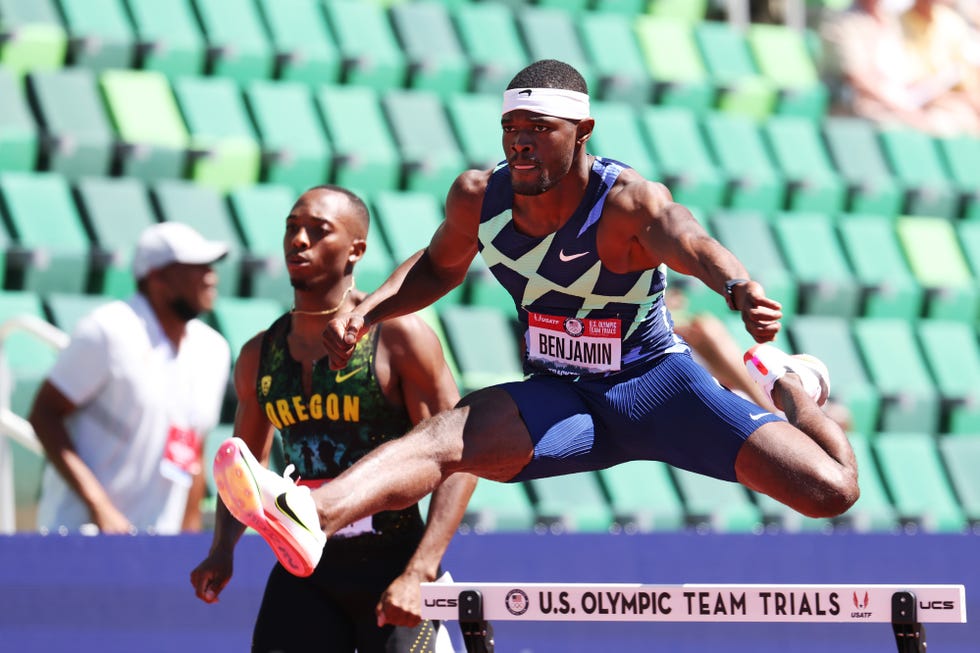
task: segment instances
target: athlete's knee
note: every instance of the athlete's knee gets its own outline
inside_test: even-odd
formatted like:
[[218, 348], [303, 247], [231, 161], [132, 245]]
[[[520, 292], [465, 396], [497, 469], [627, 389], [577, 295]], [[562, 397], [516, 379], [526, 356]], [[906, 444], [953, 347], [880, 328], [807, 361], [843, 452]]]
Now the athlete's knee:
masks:
[[808, 505], [801, 511], [811, 517], [820, 518], [833, 518], [843, 514], [854, 505], [860, 495], [860, 490], [857, 480], [856, 470], [845, 466], [840, 466], [833, 469], [825, 471], [817, 481], [815, 489], [809, 498]]

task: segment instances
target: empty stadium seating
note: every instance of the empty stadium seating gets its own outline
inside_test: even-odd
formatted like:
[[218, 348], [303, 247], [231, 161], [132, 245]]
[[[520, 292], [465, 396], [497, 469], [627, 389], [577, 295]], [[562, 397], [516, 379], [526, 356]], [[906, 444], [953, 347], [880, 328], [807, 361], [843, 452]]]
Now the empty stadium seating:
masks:
[[[760, 528], [890, 530], [904, 524], [931, 530], [961, 530], [980, 521], [975, 469], [980, 437], [980, 138], [965, 136], [940, 138], [832, 114], [811, 32], [758, 22], [742, 29], [725, 21], [721, 4], [698, 0], [419, 0], [0, 0], [0, 316], [40, 314], [67, 331], [88, 308], [133, 292], [129, 265], [136, 234], [158, 220], [181, 220], [231, 244], [231, 255], [219, 266], [221, 298], [210, 319], [232, 344], [233, 352], [289, 305], [291, 290], [281, 262], [283, 219], [300, 191], [331, 182], [357, 190], [373, 210], [368, 252], [357, 268], [358, 287], [371, 291], [405, 258], [424, 246], [442, 216], [442, 202], [456, 174], [469, 167], [488, 168], [500, 161], [499, 94], [514, 73], [535, 58], [559, 58], [578, 66], [590, 84], [596, 128], [588, 150], [624, 161], [649, 178], [662, 181], [784, 306], [779, 345], [819, 355], [832, 369], [832, 396], [851, 410], [853, 443], [862, 468], [862, 498], [846, 520], [806, 520], [761, 495], [651, 463], [633, 463], [592, 474], [525, 484], [480, 484], [466, 520], [474, 530], [529, 529], [542, 524], [575, 530], [631, 532], [691, 527], [752, 532]], [[422, 315], [438, 331], [463, 391], [522, 377], [511, 301], [477, 260], [465, 284]], [[17, 381], [13, 405], [23, 413], [53, 354], [18, 333], [3, 349]], [[694, 280], [689, 308], [727, 314], [722, 299]], [[749, 343], [736, 318], [726, 318], [741, 345]]]

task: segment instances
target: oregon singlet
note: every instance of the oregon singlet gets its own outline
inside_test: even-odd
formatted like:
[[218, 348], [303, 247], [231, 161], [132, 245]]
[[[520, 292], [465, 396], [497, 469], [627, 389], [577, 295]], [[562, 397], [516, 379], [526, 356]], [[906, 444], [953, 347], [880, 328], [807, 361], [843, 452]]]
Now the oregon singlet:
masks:
[[664, 267], [626, 274], [615, 273], [604, 267], [599, 259], [596, 236], [606, 197], [625, 165], [614, 160], [595, 157], [581, 205], [558, 231], [543, 237], [531, 237], [518, 232], [512, 218], [513, 194], [510, 169], [502, 163], [491, 174], [482, 205], [479, 234], [480, 251], [491, 272], [512, 296], [525, 332], [525, 372], [588, 376], [614, 374], [670, 351], [686, 350], [686, 345], [674, 334], [671, 320], [662, 298], [666, 280]]
[[[328, 365], [314, 365], [310, 395], [305, 392], [302, 380], [302, 366], [289, 353], [287, 341], [292, 317], [287, 313], [273, 323], [263, 338], [260, 358], [257, 391], [259, 403], [271, 423], [281, 432], [285, 461], [293, 464], [302, 480], [332, 479], [382, 443], [401, 436], [413, 426], [406, 408], [391, 405], [386, 399], [375, 375], [374, 359], [381, 325], [374, 327], [358, 344], [346, 367], [341, 370], [331, 370]], [[403, 510], [378, 513], [373, 518], [373, 531], [383, 536], [421, 529], [422, 523], [418, 507], [414, 506]]]

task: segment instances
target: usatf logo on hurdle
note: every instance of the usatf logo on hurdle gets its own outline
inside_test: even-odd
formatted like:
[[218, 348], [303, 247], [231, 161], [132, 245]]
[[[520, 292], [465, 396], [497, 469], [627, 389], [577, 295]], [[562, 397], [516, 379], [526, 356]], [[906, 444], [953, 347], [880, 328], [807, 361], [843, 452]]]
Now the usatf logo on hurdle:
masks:
[[692, 584], [661, 586], [634, 584], [456, 583], [423, 583], [423, 616], [432, 619], [456, 619], [455, 598], [464, 590], [477, 590], [482, 593], [484, 619], [543, 621], [644, 621], [781, 622], [892, 622], [892, 594], [901, 591], [913, 592], [920, 621], [925, 622], [961, 623], [966, 621], [965, 590], [962, 585], [711, 585]]

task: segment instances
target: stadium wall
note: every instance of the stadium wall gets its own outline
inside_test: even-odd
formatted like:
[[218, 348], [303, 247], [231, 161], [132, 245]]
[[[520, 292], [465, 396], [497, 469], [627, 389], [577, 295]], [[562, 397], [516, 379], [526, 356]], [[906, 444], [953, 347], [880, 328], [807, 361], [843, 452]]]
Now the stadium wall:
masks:
[[[243, 538], [237, 550], [235, 576], [216, 605], [207, 605], [194, 598], [188, 574], [208, 550], [210, 534], [171, 537], [104, 537], [19, 535], [0, 537], [0, 651], [145, 652], [241, 652], [249, 649], [251, 626], [258, 607], [265, 578], [275, 559], [268, 548], [256, 535]], [[797, 534], [793, 535], [701, 535], [690, 532], [629, 536], [502, 534], [456, 536], [444, 562], [458, 581], [712, 583], [965, 583], [969, 615], [980, 620], [980, 535]], [[607, 652], [643, 651], [757, 653], [815, 652], [866, 653], [897, 650], [889, 624], [760, 624], [540, 623], [496, 622], [497, 653]], [[980, 650], [980, 623], [927, 625], [928, 649], [934, 653], [975, 653]]]

